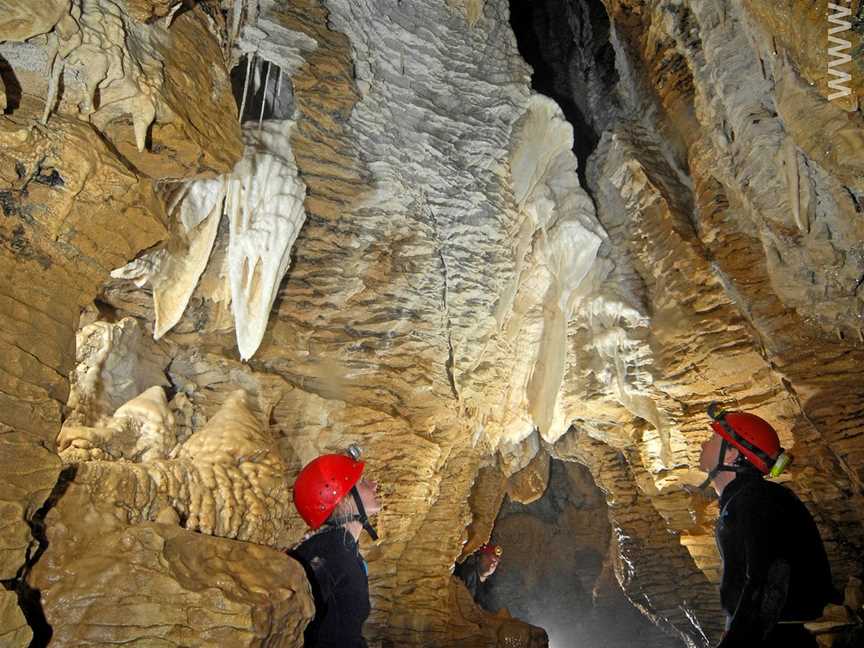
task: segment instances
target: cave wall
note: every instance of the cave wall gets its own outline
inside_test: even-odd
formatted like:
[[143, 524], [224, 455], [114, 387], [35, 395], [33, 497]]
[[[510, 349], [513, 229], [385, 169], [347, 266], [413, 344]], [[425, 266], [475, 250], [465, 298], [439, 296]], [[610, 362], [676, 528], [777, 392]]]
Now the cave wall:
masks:
[[[861, 330], [862, 222], [860, 70], [854, 67], [852, 100], [829, 102], [824, 70], [813, 52], [827, 41], [823, 15], [808, 3], [654, 2], [536, 2], [530, 24], [554, 101], [533, 91], [505, 0], [176, 2], [58, 0], [22, 18], [20, 3], [0, 0], [0, 64], [5, 112], [0, 123], [0, 187], [4, 358], [0, 386], [3, 455], [0, 636], [23, 646], [43, 613], [60, 642], [161, 639], [177, 646], [189, 638], [158, 606], [124, 599], [144, 621], [100, 635], [105, 609], [87, 606], [91, 590], [112, 586], [86, 575], [95, 552], [115, 554], [141, 568], [159, 561], [166, 578], [140, 581], [152, 603], [177, 587], [202, 588], [173, 548], [194, 541], [217, 573], [251, 574], [250, 565], [295, 543], [304, 531], [286, 496], [300, 466], [317, 454], [359, 442], [382, 492], [381, 542], [366, 545], [373, 607], [366, 634], [379, 645], [530, 645], [530, 630], [472, 607], [451, 577], [452, 563], [488, 538], [504, 492], [526, 502], [542, 494], [544, 455], [582, 463], [604, 495], [611, 538], [609, 571], [630, 601], [676, 641], [707, 646], [722, 629], [710, 526], [717, 510], [689, 493], [711, 399], [757, 412], [775, 423], [796, 460], [786, 479], [810, 506], [825, 536], [838, 585], [859, 572], [862, 543]], [[232, 596], [234, 626], [205, 615], [191, 627], [243, 645], [296, 641], [310, 611], [305, 581], [283, 560], [256, 583], [241, 579]], [[253, 618], [259, 589], [287, 580], [269, 599], [270, 621]], [[847, 36], [860, 48], [860, 3]]]

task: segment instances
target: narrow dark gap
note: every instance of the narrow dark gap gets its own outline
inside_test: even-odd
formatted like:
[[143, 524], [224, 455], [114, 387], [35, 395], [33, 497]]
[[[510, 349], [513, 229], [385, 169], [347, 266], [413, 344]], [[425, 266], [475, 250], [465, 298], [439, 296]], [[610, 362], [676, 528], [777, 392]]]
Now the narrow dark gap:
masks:
[[230, 75], [233, 95], [238, 108], [238, 114], [242, 110], [241, 122], [251, 121], [255, 122], [272, 119], [282, 120], [290, 118], [293, 113], [293, 88], [290, 80], [282, 71], [280, 67], [252, 54], [251, 64], [248, 54], [240, 58], [239, 62], [231, 71]]
[[121, 318], [117, 308], [113, 305], [106, 301], [97, 297], [93, 302], [98, 314], [98, 320], [113, 323], [118, 322]]
[[66, 492], [76, 473], [77, 467], [68, 465], [60, 473], [58, 480], [46, 501], [28, 522], [33, 537], [38, 543], [35, 551], [28, 551], [24, 565], [20, 569], [15, 578], [0, 582], [7, 591], [16, 592], [18, 604], [33, 634], [29, 648], [44, 648], [48, 645], [53, 635], [53, 628], [48, 622], [42, 607], [40, 590], [32, 587], [27, 581], [32, 568], [36, 565], [49, 545], [45, 531], [45, 518], [50, 510], [54, 507]]
[[601, 0], [510, 0], [510, 21], [520, 53], [533, 69], [532, 86], [534, 90], [555, 100], [573, 127], [574, 135], [573, 151], [578, 160], [578, 173], [581, 185], [587, 190], [586, 171], [588, 157], [595, 150], [603, 130], [618, 112], [613, 90], [618, 81], [613, 47], [609, 41], [609, 19]]
[[11, 114], [19, 107], [22, 96], [22, 89], [20, 83], [6, 58], [0, 55], [0, 81], [2, 81], [6, 98], [6, 103], [5, 107], [1, 106], [2, 110], [2, 114]]

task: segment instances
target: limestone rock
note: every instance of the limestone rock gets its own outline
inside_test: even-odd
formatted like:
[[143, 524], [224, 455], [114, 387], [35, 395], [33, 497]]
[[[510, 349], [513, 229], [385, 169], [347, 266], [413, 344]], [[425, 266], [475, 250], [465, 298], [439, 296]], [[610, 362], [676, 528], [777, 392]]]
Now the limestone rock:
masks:
[[153, 293], [153, 307], [155, 316], [153, 336], [157, 340], [177, 324], [185, 310], [211, 255], [219, 228], [225, 196], [224, 183], [217, 179], [195, 180], [183, 186], [173, 201], [174, 230], [170, 239], [162, 246], [137, 258], [121, 268], [114, 269], [111, 274], [113, 278], [133, 280], [138, 288], [150, 283]]
[[15, 0], [3, 0], [0, 4], [0, 40], [21, 41], [49, 32], [69, 9], [72, 0], [52, 0], [33, 6], [26, 6]]
[[[57, 12], [45, 11], [44, 21], [25, 22], [28, 32], [47, 33], [42, 39], [0, 45], [24, 94], [42, 99], [41, 119], [44, 124], [54, 112], [78, 115], [98, 128], [127, 160], [144, 175], [171, 180], [228, 171], [241, 152], [241, 141], [226, 63], [219, 41], [218, 26], [199, 5], [171, 20], [173, 13], [153, 6], [153, 17], [166, 16], [160, 20], [140, 21], [144, 3], [133, 4], [131, 14], [110, 0], [64, 2]], [[199, 51], [206, 65], [192, 66], [180, 52]], [[0, 31], [0, 41], [21, 40], [11, 24], [9, 34]]]
[[[101, 502], [123, 503], [115, 511], [122, 523], [133, 524], [175, 517], [167, 509], [173, 510], [182, 527], [212, 535], [284, 547], [283, 534], [287, 516], [293, 512], [289, 486], [285, 479], [286, 467], [275, 442], [248, 408], [242, 390], [232, 394], [208, 423], [176, 448], [167, 442], [173, 438], [173, 421], [160, 389], [154, 387], [155, 399], [139, 397], [120, 409], [109, 426], [96, 429], [65, 427], [58, 442], [65, 462], [77, 462], [75, 479], [69, 487], [70, 495], [82, 499], [82, 508]], [[119, 457], [141, 461], [136, 464], [111, 461]], [[143, 415], [135, 421], [135, 409]]]
[[30, 645], [32, 637], [32, 632], [18, 606], [17, 597], [12, 591], [0, 590], [0, 641], [10, 648], [24, 648]]
[[498, 514], [492, 540], [503, 547], [503, 558], [495, 573], [484, 583], [479, 596], [481, 603], [488, 609], [495, 610], [505, 606], [513, 616], [530, 619], [543, 626], [549, 634], [550, 644], [597, 645], [626, 648], [636, 645], [680, 647], [681, 641], [665, 635], [633, 607], [608, 567], [616, 550], [604, 495], [594, 483], [588, 469], [578, 464], [555, 461], [550, 465], [549, 454], [544, 452], [548, 489], [542, 497], [525, 504], [508, 498]]
[[162, 387], [154, 386], [122, 405], [103, 426], [93, 428], [64, 424], [57, 440], [57, 448], [64, 461], [106, 458], [122, 458], [134, 461], [144, 461], [166, 458], [175, 447], [176, 439], [173, 416], [170, 410]]
[[[28, 523], [53, 488], [61, 466], [51, 449], [60, 424], [61, 407], [68, 397], [67, 375], [74, 367], [74, 332], [80, 309], [91, 302], [109, 267], [125, 261], [156, 241], [164, 230], [151, 187], [124, 166], [90, 128], [74, 120], [57, 119], [51, 131], [41, 130], [31, 122], [39, 108], [25, 96], [13, 114], [0, 119], [0, 268], [7, 279], [0, 287], [0, 344], [5, 362], [0, 377], [0, 412], [3, 467], [0, 488], [3, 494], [0, 569], [3, 579], [13, 579], [24, 565], [26, 552], [33, 542]], [[20, 633], [21, 627], [13, 623], [0, 631]]]
[[550, 459], [548, 453], [544, 451], [539, 451], [527, 466], [510, 477], [507, 484], [507, 494], [510, 500], [527, 505], [542, 497], [545, 492], [549, 482]]
[[143, 23], [150, 22], [154, 19], [170, 15], [177, 10], [182, 3], [182, 0], [126, 0], [127, 10], [130, 16]]
[[[856, 14], [854, 3], [845, 5], [835, 2], [836, 8], [827, 3], [788, 2], [778, 6], [759, 0], [749, 0], [744, 4], [751, 20], [747, 26], [755, 33], [767, 33], [771, 35], [772, 47], [760, 49], [759, 55], [772, 63], [788, 55], [815, 91], [825, 98], [837, 94], [831, 103], [841, 107], [852, 113], [860, 110], [860, 100], [864, 92], [861, 73], [864, 69], [859, 58], [853, 54], [862, 44], [861, 31], [853, 27]], [[836, 65], [835, 60], [843, 57], [830, 55], [829, 49], [839, 45], [838, 53], [852, 55], [846, 65]], [[846, 87], [850, 91], [847, 95], [841, 91]], [[860, 2], [856, 8], [860, 16]], [[849, 76], [844, 80], [843, 73]]]
[[548, 639], [543, 629], [512, 618], [504, 610], [494, 616], [477, 606], [462, 581], [454, 577], [447, 585], [450, 607], [453, 612], [443, 645], [457, 645], [469, 647], [494, 646], [498, 648], [548, 648]]
[[[720, 633], [723, 626], [722, 616], [713, 586], [697, 568], [688, 552], [681, 546], [676, 537], [668, 533], [665, 525], [648, 497], [638, 487], [625, 459], [620, 453], [583, 433], [573, 430], [556, 444], [553, 457], [577, 461], [588, 467], [597, 485], [605, 492], [613, 545], [610, 551], [615, 576], [626, 596], [650, 619], [668, 633], [677, 635], [684, 643], [710, 643], [709, 637]], [[670, 587], [663, 574], [676, 573], [675, 583]]]
[[260, 345], [279, 286], [290, 264], [292, 247], [306, 218], [303, 204], [306, 188], [299, 176], [289, 142], [293, 122], [287, 121], [275, 126], [248, 132], [247, 152], [227, 182], [226, 211], [231, 224], [228, 251], [228, 271], [238, 346], [241, 359], [249, 359]]
[[[207, 543], [221, 536], [284, 547], [305, 530], [289, 504], [290, 485], [303, 462], [356, 441], [365, 447], [368, 473], [382, 485], [381, 542], [366, 546], [374, 611], [366, 627], [370, 642], [402, 646], [494, 645], [501, 637], [525, 641], [525, 628], [466, 608], [450, 586], [453, 561], [488, 538], [506, 489], [525, 500], [540, 492], [545, 454], [583, 464], [600, 490], [611, 542], [581, 538], [595, 553], [590, 580], [613, 608], [624, 597], [667, 633], [694, 647], [714, 644], [723, 626], [715, 589], [719, 563], [709, 539], [716, 508], [683, 489], [699, 481], [698, 446], [709, 434], [703, 410], [712, 399], [755, 412], [774, 422], [797, 462], [784, 478], [814, 512], [839, 581], [859, 571], [864, 538], [861, 281], [864, 276], [860, 105], [828, 100], [824, 59], [810, 44], [827, 42], [824, 4], [714, 1], [458, 0], [426, 2], [322, 0], [199, 3], [74, 1], [69, 11], [43, 10], [0, 46], [7, 114], [0, 123], [0, 270], [10, 281], [2, 283], [0, 417], [26, 439], [13, 450], [57, 471], [51, 449], [67, 402], [77, 317], [101, 289], [99, 309], [138, 318], [161, 337], [116, 366], [131, 382], [91, 398], [100, 420], [79, 421], [76, 401], [64, 433], [90, 444], [60, 505], [83, 511], [111, 543], [159, 543], [154, 528]], [[155, 455], [134, 464], [141, 449], [105, 429], [118, 406], [164, 379], [140, 383], [147, 348], [171, 382], [176, 452], [165, 457], [165, 434]], [[508, 21], [511, 6], [530, 20], [555, 76], [543, 97], [535, 94]], [[39, 484], [38, 495], [23, 487], [6, 505], [14, 575], [29, 539], [24, 521], [48, 489]], [[151, 280], [153, 292], [128, 282], [105, 284], [108, 272], [139, 258], [122, 273]], [[92, 605], [82, 587], [51, 609]], [[221, 219], [224, 193], [232, 194], [231, 219]], [[103, 587], [77, 563], [83, 584]], [[60, 533], [45, 556], [66, 550]], [[159, 560], [156, 550], [141, 555], [140, 566]]]
[[454, 9], [461, 9], [464, 13], [466, 19], [469, 25], [473, 27], [482, 16], [485, 0], [448, 0], [448, 5]]
[[[33, 573], [33, 582], [41, 591], [46, 618], [53, 628], [53, 642], [63, 645], [109, 646], [121, 642], [156, 643], [167, 646], [274, 646], [299, 648], [303, 643], [302, 631], [315, 612], [305, 572], [296, 561], [268, 547], [201, 535], [172, 526], [150, 523], [128, 527], [111, 520], [110, 514], [98, 513], [98, 509], [64, 510], [62, 504], [50, 514], [49, 548]], [[94, 598], [93, 592], [105, 593]]]
[[[174, 236], [162, 247], [112, 272], [113, 277], [134, 279], [137, 285], [153, 284], [155, 316], [154, 337], [158, 340], [179, 321], [207, 263], [219, 229], [219, 220], [224, 212], [230, 224], [225, 273], [230, 290], [231, 309], [241, 358], [246, 361], [255, 353], [263, 337], [278, 287], [289, 266], [291, 250], [305, 219], [303, 204], [306, 187], [299, 177], [290, 142], [293, 108], [283, 111], [283, 85], [288, 88], [293, 74], [303, 61], [304, 52], [315, 51], [316, 41], [302, 33], [285, 28], [273, 19], [274, 3], [264, 3], [257, 23], [244, 26], [237, 46], [247, 59], [240, 109], [242, 121], [247, 99], [261, 92], [257, 125], [249, 124], [244, 128], [245, 150], [243, 156], [230, 173], [217, 180], [196, 180], [183, 187], [171, 204], [181, 217]], [[254, 78], [250, 78], [253, 60], [266, 60], [266, 75], [261, 80], [259, 67], [254, 67]], [[261, 123], [269, 100], [271, 105], [266, 122]]]
[[460, 560], [475, 552], [480, 546], [489, 541], [495, 521], [505, 495], [505, 477], [496, 467], [485, 467], [478, 472], [471, 490], [469, 502], [472, 515], [471, 523], [466, 529], [467, 539], [461, 553]]
[[118, 408], [154, 385], [168, 386], [164, 371], [169, 361], [168, 357], [153, 344], [148, 342], [138, 320], [127, 317], [115, 323], [99, 321], [84, 326], [76, 335], [76, 368], [71, 377], [70, 393], [68, 404], [71, 410], [63, 424], [94, 425], [114, 415]]
[[59, 459], [51, 452], [34, 442], [30, 435], [16, 431], [0, 423], [0, 484], [2, 488], [0, 498], [0, 581], [14, 578], [25, 557], [32, 541], [30, 529], [27, 523], [41, 506], [50, 493], [56, 481], [60, 468]]

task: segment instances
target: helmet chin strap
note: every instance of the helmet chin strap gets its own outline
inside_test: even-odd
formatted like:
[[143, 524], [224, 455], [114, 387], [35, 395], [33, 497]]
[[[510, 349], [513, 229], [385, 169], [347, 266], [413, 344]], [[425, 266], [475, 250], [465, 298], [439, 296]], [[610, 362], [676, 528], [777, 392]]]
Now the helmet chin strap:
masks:
[[355, 485], [350, 491], [359, 513], [352, 517], [357, 521], [361, 522], [363, 528], [374, 541], [378, 541], [378, 535], [371, 523], [367, 515], [359, 493]]
[[721, 444], [717, 462], [714, 468], [709, 472], [707, 477], [696, 489], [700, 491], [705, 490], [719, 473], [725, 471], [738, 473], [747, 472], [747, 468], [740, 466], [731, 465], [723, 463], [725, 458], [726, 452], [731, 446], [727, 440], [723, 437]]

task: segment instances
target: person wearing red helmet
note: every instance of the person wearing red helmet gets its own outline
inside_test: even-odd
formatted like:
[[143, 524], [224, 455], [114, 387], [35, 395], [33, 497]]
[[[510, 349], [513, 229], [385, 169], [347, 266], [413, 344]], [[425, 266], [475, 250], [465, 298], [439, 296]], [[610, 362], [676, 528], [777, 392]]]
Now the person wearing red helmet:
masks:
[[807, 509], [792, 491], [777, 483], [764, 480], [765, 475], [778, 476], [792, 460], [781, 446], [775, 429], [761, 417], [744, 412], [726, 412], [713, 402], [708, 411], [714, 433], [702, 446], [699, 467], [709, 475], [704, 485], [710, 482], [720, 498], [720, 514], [716, 524], [715, 535], [723, 566], [720, 592], [722, 605], [727, 617], [726, 630], [717, 648], [783, 647], [808, 648], [819, 645], [802, 623], [822, 616], [823, 607], [836, 597], [828, 561], [816, 524]]
[[350, 446], [347, 455], [329, 454], [319, 456], [301, 469], [294, 486], [293, 497], [296, 509], [314, 532], [290, 553], [304, 566], [311, 585], [317, 613], [304, 632], [304, 647], [309, 648], [366, 648], [362, 634], [362, 626], [370, 612], [370, 605], [366, 564], [359, 550], [359, 536], [363, 529], [376, 541], [378, 536], [368, 517], [380, 511], [375, 482], [362, 477], [364, 463], [359, 460], [360, 452], [356, 446]]
[[454, 574], [464, 582], [475, 601], [477, 601], [480, 587], [483, 582], [496, 571], [504, 551], [500, 545], [485, 543], [455, 568]]

